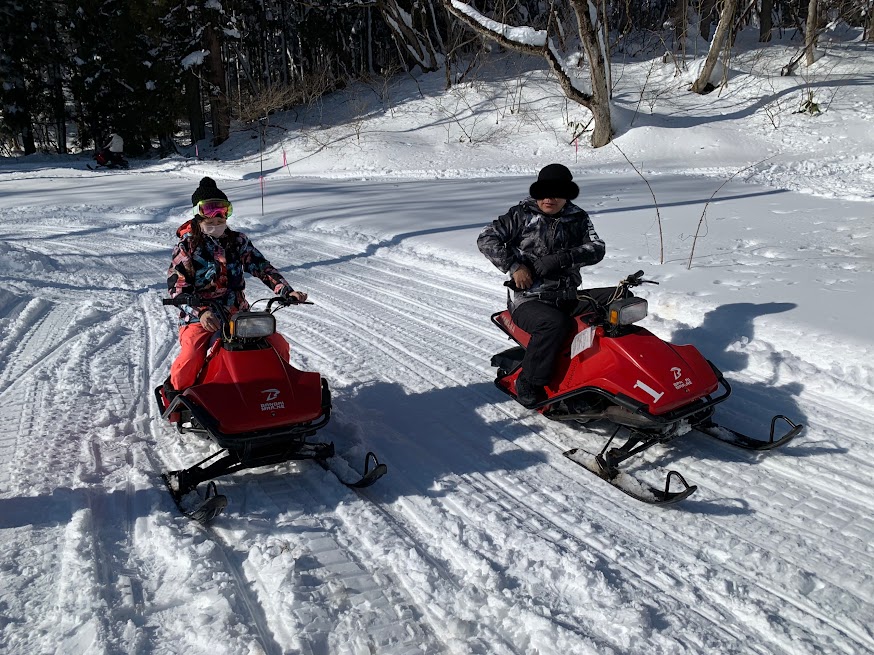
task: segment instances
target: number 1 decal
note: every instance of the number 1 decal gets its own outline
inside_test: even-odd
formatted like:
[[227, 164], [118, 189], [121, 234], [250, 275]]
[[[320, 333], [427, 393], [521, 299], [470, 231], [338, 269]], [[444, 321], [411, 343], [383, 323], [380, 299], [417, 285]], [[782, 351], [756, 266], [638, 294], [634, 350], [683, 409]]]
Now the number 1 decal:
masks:
[[641, 381], [637, 380], [633, 388], [640, 388], [648, 394], [653, 398], [653, 404], [657, 403], [664, 394], [664, 392], [659, 393], [649, 386]]

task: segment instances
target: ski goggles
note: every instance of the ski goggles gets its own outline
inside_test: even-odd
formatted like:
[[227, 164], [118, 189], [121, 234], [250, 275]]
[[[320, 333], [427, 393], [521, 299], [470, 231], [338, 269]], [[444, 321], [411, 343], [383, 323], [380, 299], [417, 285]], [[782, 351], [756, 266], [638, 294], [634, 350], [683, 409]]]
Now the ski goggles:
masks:
[[207, 218], [227, 218], [231, 216], [233, 210], [232, 203], [226, 200], [216, 199], [203, 200], [197, 203], [196, 208], [198, 214]]

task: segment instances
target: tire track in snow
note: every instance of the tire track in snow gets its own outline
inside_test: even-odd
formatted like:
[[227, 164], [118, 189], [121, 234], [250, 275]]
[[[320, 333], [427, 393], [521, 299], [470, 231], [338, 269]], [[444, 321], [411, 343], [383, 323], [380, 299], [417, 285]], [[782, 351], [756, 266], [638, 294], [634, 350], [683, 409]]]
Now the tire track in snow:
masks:
[[[808, 602], [805, 596], [812, 591], [827, 595], [845, 598], [848, 611], [867, 603], [873, 583], [870, 574], [870, 562], [844, 562], [830, 558], [827, 552], [820, 555], [815, 552], [813, 561], [807, 554], [797, 552], [797, 546], [804, 544], [802, 534], [810, 529], [811, 513], [802, 512], [798, 521], [788, 522], [786, 509], [793, 506], [792, 499], [786, 496], [780, 483], [768, 484], [757, 477], [744, 484], [745, 476], [733, 476], [731, 480], [740, 480], [742, 488], [755, 490], [755, 494], [747, 494], [747, 498], [762, 506], [756, 510], [771, 520], [749, 521], [756, 526], [740, 531], [734, 528], [735, 523], [717, 520], [718, 515], [701, 514], [700, 518], [712, 527], [702, 532], [703, 543], [717, 544], [734, 538], [738, 541], [729, 550], [700, 554], [694, 558], [711, 562], [714, 567], [724, 566], [736, 556], [739, 542], [747, 545], [747, 557], [757, 562], [756, 571], [750, 572], [739, 566], [731, 567], [736, 576], [761, 589], [762, 593], [776, 596], [783, 601], [799, 597], [794, 582], [800, 577], [802, 586], [806, 586], [805, 579], [818, 579], [817, 589], [807, 589], [800, 594], [801, 598], [792, 602], [798, 609], [795, 634], [804, 633], [801, 629], [812, 617], [865, 648], [871, 648], [872, 639], [856, 625], [840, 622], [818, 611], [815, 603]], [[756, 572], [769, 563], [772, 569], [784, 568], [788, 565], [797, 567], [787, 582], [793, 585], [782, 588], [762, 584]], [[708, 474], [707, 464], [703, 461], [690, 468], [695, 477], [689, 476], [692, 481], [700, 484], [703, 479], [717, 480], [719, 486], [726, 486], [726, 478], [717, 478]], [[818, 497], [814, 489], [803, 500], [797, 500], [796, 504]], [[771, 511], [771, 504], [778, 497], [781, 511]], [[821, 539], [826, 543], [839, 544], [836, 536]], [[762, 609], [774, 606], [773, 602], [759, 601]], [[760, 537], [756, 542], [752, 541], [744, 534], [755, 534]], [[793, 645], [787, 642], [783, 647], [789, 652], [793, 652]], [[783, 530], [771, 527], [772, 522], [783, 526]], [[730, 449], [727, 445], [715, 444], [717, 448]], [[705, 592], [709, 587], [703, 583], [699, 588]], [[821, 525], [823, 531], [829, 530], [829, 525]], [[570, 446], [572, 442], [566, 442], [561, 449]], [[787, 544], [785, 549], [779, 550], [781, 543]], [[768, 631], [772, 628], [766, 625], [762, 628]], [[807, 652], [821, 652], [815, 648]], [[869, 554], [865, 553], [865, 559], [871, 559]]]
[[[113, 502], [104, 490], [88, 485], [89, 478], [107, 473], [100, 449], [88, 435], [101, 428], [92, 424], [95, 407], [83, 402], [80, 388], [89, 377], [88, 365], [102, 345], [94, 334], [103, 331], [112, 342], [120, 334], [113, 326], [92, 328], [71, 323], [65, 307], [45, 303], [46, 312], [31, 313], [27, 338], [17, 339], [11, 354], [17, 362], [5, 372], [17, 378], [3, 389], [3, 413], [10, 406], [19, 412], [20, 420], [14, 439], [13, 452], [8, 459], [16, 468], [16, 484], [9, 487], [26, 490], [27, 495], [12, 500], [25, 506], [30, 502], [41, 502], [48, 517], [55, 516], [61, 524], [56, 530], [63, 532], [59, 570], [49, 577], [56, 590], [54, 611], [59, 625], [68, 625], [61, 648], [73, 653], [80, 645], [90, 643], [90, 652], [113, 652], [124, 636], [117, 629], [113, 581], [114, 553], [105, 547], [99, 534], [112, 531], [99, 508]], [[72, 471], [64, 462], [78, 451], [79, 471]], [[51, 502], [34, 500], [33, 494], [50, 494]], [[56, 417], [63, 420], [45, 421], [44, 417]], [[30, 519], [39, 524], [41, 517], [35, 516]]]
[[[760, 563], [770, 560], [778, 567], [793, 562], [804, 578], [806, 570], [832, 584], [832, 591], [848, 598], [848, 609], [856, 606], [853, 597], [863, 604], [870, 595], [866, 590], [871, 588], [870, 564], [834, 562], [825, 555], [816, 562], [803, 555], [796, 555], [794, 546], [798, 543], [799, 528], [810, 530], [810, 516], [806, 513], [803, 521], [792, 523], [786, 521], [786, 512], [771, 512], [769, 503], [775, 498], [781, 496], [781, 486], [777, 483], [757, 488], [763, 484], [760, 478], [757, 483], [753, 480], [744, 488], [756, 490], [756, 498], [766, 502], [760, 510], [777, 523], [786, 526], [783, 531], [768, 529], [768, 522], [757, 521], [757, 528], [746, 531], [762, 536], [760, 542], [755, 543], [744, 537], [742, 531], [736, 535], [732, 525], [717, 521], [706, 514], [701, 515], [704, 520], [713, 526], [712, 534], [703, 538], [704, 543], [719, 543], [724, 541], [723, 535], [727, 532], [748, 543], [752, 551], [749, 555]], [[809, 615], [830, 627], [837, 633], [857, 642], [864, 648], [870, 648], [871, 638], [857, 627], [836, 621], [818, 611], [815, 604], [803, 600], [793, 602], [801, 612], [796, 618], [798, 626], [804, 626]], [[763, 593], [775, 595], [783, 601], [795, 597], [787, 587], [782, 589], [772, 586], [763, 586], [758, 577], [739, 567], [734, 567], [734, 572], [738, 577], [747, 579], [749, 584], [759, 587]], [[693, 481], [700, 483], [699, 476], [716, 480], [723, 486], [726, 480], [703, 474], [708, 470], [706, 464], [702, 462], [689, 470], [695, 470]], [[775, 548], [782, 540], [791, 546], [782, 552], [774, 552], [769, 548], [763, 548], [762, 543]], [[854, 569], [831, 575], [827, 572], [834, 566]], [[855, 585], [860, 578], [867, 580], [859, 590], [848, 589], [847, 584]], [[730, 559], [727, 553], [724, 558], [715, 558], [714, 566]], [[786, 503], [778, 503], [783, 507], [792, 507], [788, 498]], [[822, 539], [837, 544], [836, 537]], [[793, 646], [788, 643], [783, 646], [791, 653]], [[762, 607], [771, 607], [773, 603], [761, 602]], [[730, 447], [717, 444], [719, 448], [730, 449]], [[829, 593], [828, 584], [822, 593]], [[809, 497], [816, 497], [814, 490]], [[706, 590], [707, 586], [702, 584], [701, 589]], [[823, 525], [823, 530], [828, 530], [828, 526]], [[571, 446], [570, 441], [563, 446]]]
[[[597, 599], [578, 591], [574, 602], [551, 594], [540, 579], [526, 583], [521, 572], [504, 574], [507, 580], [489, 580], [491, 585], [509, 589], [525, 588], [530, 583], [529, 595], [519, 594], [502, 611], [504, 615], [515, 617], [523, 625], [544, 621], [550, 623], [567, 640], [583, 638], [592, 641], [588, 653], [626, 652], [626, 647], [612, 633], [600, 631], [611, 624], [603, 615], [612, 611], [635, 612], [624, 607], [638, 605], [638, 598], [655, 598], [664, 592], [677, 603], [683, 603], [682, 595], [689, 590], [674, 577], [672, 584], [682, 588], [675, 593], [647, 583], [647, 570], [632, 566], [618, 557], [606, 554], [601, 557], [587, 555], [587, 550], [596, 553], [624, 548], [623, 540], [611, 545], [571, 526], [575, 510], [548, 497], [517, 477], [501, 472], [503, 467], [492, 467], [480, 472], [451, 474], [438, 483], [455, 491], [448, 500], [438, 504], [432, 490], [422, 488], [407, 475], [403, 486], [394, 479], [403, 475], [395, 465], [392, 469], [393, 484], [402, 487], [401, 503], [403, 511], [381, 506], [400, 525], [413, 524], [407, 531], [417, 534], [421, 545], [434, 557], [449, 562], [449, 569], [464, 578], [483, 567], [489, 556], [497, 558], [505, 540], [512, 548], [528, 546], [535, 560], [550, 558], [557, 562], [567, 559], [567, 551], [583, 559], [583, 568], [596, 564], [585, 578], [574, 585], [579, 589], [597, 589]], [[691, 607], [705, 622], [697, 629], [685, 614], [679, 631], [687, 636], [678, 640], [679, 644], [687, 643], [689, 634], [696, 633], [705, 643], [711, 633], [728, 633], [723, 645], [728, 648], [740, 635], [726, 627], [726, 618]], [[475, 460], [489, 456], [486, 449], [477, 450], [465, 443], [453, 443], [451, 449], [465, 460]], [[621, 577], [629, 591], [617, 592], [602, 576], [608, 570], [625, 570]], [[455, 535], [459, 514], [467, 518], [459, 532], [478, 535], [469, 541], [460, 537], [446, 545], [445, 530]], [[419, 451], [408, 456], [408, 461], [427, 461], [430, 452], [411, 443], [406, 448]], [[485, 566], [499, 572], [513, 565], [514, 555]], [[563, 487], [587, 489], [584, 477], [565, 480]], [[541, 652], [566, 652], [554, 644], [549, 651], [544, 643], [527, 648]], [[545, 500], [552, 510], [548, 515], [539, 504]], [[517, 518], [511, 529], [506, 527], [508, 517]], [[531, 601], [544, 605], [542, 609], [527, 607]], [[503, 631], [512, 630], [512, 626], [502, 626]], [[489, 617], [481, 613], [481, 622]], [[506, 471], [515, 468], [508, 463]], [[548, 543], [543, 545], [544, 532]]]
[[[480, 308], [482, 298], [492, 292], [494, 287], [493, 280], [477, 286], [455, 276], [449, 285], [444, 276], [435, 275], [426, 268], [415, 268], [415, 284], [411, 285], [410, 266], [389, 256], [381, 256], [365, 259], [352, 259], [342, 265], [342, 271], [337, 264], [331, 266], [330, 275], [332, 279], [339, 276], [373, 291], [371, 298], [386, 296], [408, 304], [414, 309], [427, 316], [433, 313], [434, 303], [427, 301], [443, 295], [451, 296], [454, 301], [441, 307], [440, 317], [449, 324], [465, 326], [467, 330], [492, 337], [492, 331], [469, 318], [471, 314]], [[307, 259], [310, 251], [324, 257], [333, 257], [331, 253], [317, 247], [311, 242], [304, 251], [296, 253], [298, 258]], [[370, 282], [376, 274], [379, 284]], [[296, 245], [307, 240], [297, 238]], [[417, 293], [414, 298], [409, 297], [410, 292]]]
[[[778, 605], [785, 609], [787, 603], [799, 610], [794, 617], [795, 625], [791, 633], [792, 639], [778, 643], [771, 635], [774, 627], [764, 620], [759, 638], [769, 640], [773, 645], [763, 652], [772, 653], [821, 652], [816, 645], [818, 635], [808, 627], [811, 619], [832, 629], [834, 634], [846, 637], [861, 644], [867, 644], [871, 641], [858, 628], [835, 621], [815, 608], [814, 604], [794, 600], [790, 590], [762, 584], [755, 575], [736, 565], [730, 564], [732, 557], [729, 552], [701, 553], [678, 542], [675, 547], [689, 551], [679, 561], [691, 562], [696, 561], [705, 563], [704, 573], [696, 573], [703, 580], [689, 586], [695, 591], [697, 604], [689, 608], [716, 622], [729, 625], [736, 621], [733, 606], [739, 604], [729, 594], [713, 594], [713, 580], [723, 579], [727, 590], [732, 588], [730, 578], [722, 573], [723, 568], [730, 569], [737, 579], [745, 579], [748, 586], [759, 588], [759, 597], [745, 590], [745, 601], [766, 614], [772, 606]], [[771, 550], [763, 550], [761, 543], [756, 543], [742, 537], [752, 551], [749, 555], [762, 567], [762, 557], [774, 560], [779, 567], [789, 559], [784, 552], [773, 554]], [[706, 543], [718, 543], [725, 541], [727, 530], [729, 542], [736, 535], [732, 528], [728, 529], [705, 516], [704, 518], [713, 525], [713, 535], [702, 540]], [[799, 645], [793, 640], [805, 633], [815, 647], [804, 651], [798, 651]], [[701, 596], [710, 596], [709, 608], [724, 606], [721, 615], [715, 616], [708, 609], [701, 609]], [[649, 526], [628, 523], [624, 527], [641, 532], [652, 532]], [[680, 582], [669, 575], [667, 580], [673, 580], [658, 592], [671, 594], [670, 589]], [[671, 534], [653, 535], [646, 540], [655, 543], [669, 539]], [[629, 546], [623, 539], [620, 544], [609, 546], [602, 544], [601, 552]], [[633, 562], [654, 560], [639, 552], [639, 557], [630, 558]], [[834, 585], [843, 594], [854, 595], [839, 584]], [[641, 569], [636, 572], [644, 577], [653, 573], [647, 569]], [[801, 566], [816, 570], [817, 566], [809, 566], [809, 562], [802, 561]], [[763, 535], [762, 540], [770, 547], [774, 542]], [[604, 520], [615, 521], [615, 517], [604, 515]], [[771, 599], [773, 595], [783, 602], [776, 604]], [[737, 545], [732, 545], [731, 553], [736, 555]], [[660, 565], [662, 558], [654, 558]], [[746, 638], [738, 634], [741, 641]], [[652, 509], [657, 512], [665, 510]]]
[[1, 354], [6, 364], [0, 373], [0, 399], [10, 386], [30, 377], [28, 373], [53, 354], [63, 349], [65, 344], [64, 336], [69, 332], [69, 321], [65, 311], [41, 299], [32, 299], [6, 332]]

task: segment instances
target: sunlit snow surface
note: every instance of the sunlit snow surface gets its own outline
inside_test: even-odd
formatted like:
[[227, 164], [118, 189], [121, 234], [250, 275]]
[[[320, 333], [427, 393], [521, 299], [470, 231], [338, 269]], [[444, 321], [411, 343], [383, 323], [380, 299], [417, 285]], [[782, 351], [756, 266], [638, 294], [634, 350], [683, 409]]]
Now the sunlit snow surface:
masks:
[[[162, 161], [133, 159], [130, 172], [88, 172], [85, 156], [0, 159], [0, 651], [7, 653], [347, 654], [466, 653], [488, 654], [861, 653], [874, 651], [874, 518], [874, 362], [871, 332], [874, 190], [874, 52], [843, 33], [805, 77], [778, 77], [795, 48], [772, 45], [763, 58], [740, 42], [728, 88], [700, 99], [685, 92], [691, 78], [658, 59], [615, 67], [618, 145], [649, 182], [653, 193], [617, 149], [572, 144], [558, 87], [532, 70], [441, 93], [442, 73], [394, 83], [383, 102], [372, 90], [325, 101], [323, 121], [342, 126], [317, 131], [314, 117], [272, 117], [262, 162], [255, 132], [238, 131], [224, 147]], [[782, 413], [808, 426], [802, 436], [780, 451], [757, 456], [692, 433], [634, 459], [630, 472], [657, 485], [666, 469], [678, 469], [699, 491], [674, 509], [654, 509], [635, 502], [561, 456], [564, 447], [598, 448], [607, 426], [573, 429], [525, 411], [493, 387], [489, 357], [508, 345], [488, 316], [504, 306], [503, 277], [475, 249], [480, 228], [523, 197], [540, 167], [557, 160], [571, 167], [608, 253], [603, 263], [584, 271], [584, 285], [604, 287], [641, 268], [661, 285], [642, 288], [651, 309], [644, 325], [663, 338], [695, 345], [727, 375], [735, 390], [716, 420], [764, 438], [771, 414]], [[218, 481], [231, 504], [207, 532], [181, 517], [160, 482], [159, 471], [191, 464], [211, 451], [207, 443], [179, 436], [158, 421], [152, 390], [165, 376], [176, 350], [174, 314], [160, 305], [176, 227], [188, 217], [190, 195], [203, 175], [212, 175], [235, 204], [233, 221], [315, 304], [278, 314], [296, 366], [322, 372], [334, 391], [335, 416], [323, 433], [359, 472], [367, 450], [376, 451], [390, 473], [360, 496], [342, 486], [333, 475], [308, 462], [251, 470]], [[825, 109], [819, 117], [793, 113], [810, 86]], [[355, 106], [350, 97], [371, 103], [365, 119], [341, 121]], [[256, 279], [247, 287], [250, 299], [267, 295]]]

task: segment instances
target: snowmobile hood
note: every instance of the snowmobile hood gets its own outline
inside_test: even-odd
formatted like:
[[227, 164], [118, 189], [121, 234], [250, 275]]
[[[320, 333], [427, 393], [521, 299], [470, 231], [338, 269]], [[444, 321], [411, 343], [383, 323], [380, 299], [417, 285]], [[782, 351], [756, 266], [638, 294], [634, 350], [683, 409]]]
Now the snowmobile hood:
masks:
[[718, 381], [710, 365], [697, 349], [688, 345], [676, 345], [661, 341], [643, 328], [621, 337], [600, 339], [600, 351], [594, 359], [599, 370], [598, 378], [591, 380], [595, 385], [614, 393], [621, 393], [647, 405], [651, 414], [660, 415], [687, 405], [716, 391], [718, 387]]
[[232, 353], [221, 348], [210, 363], [208, 376], [202, 383], [188, 389], [185, 393], [214, 418], [223, 433], [237, 435], [305, 423], [318, 419], [324, 413], [321, 378], [318, 373], [299, 371], [282, 360], [272, 348]]

